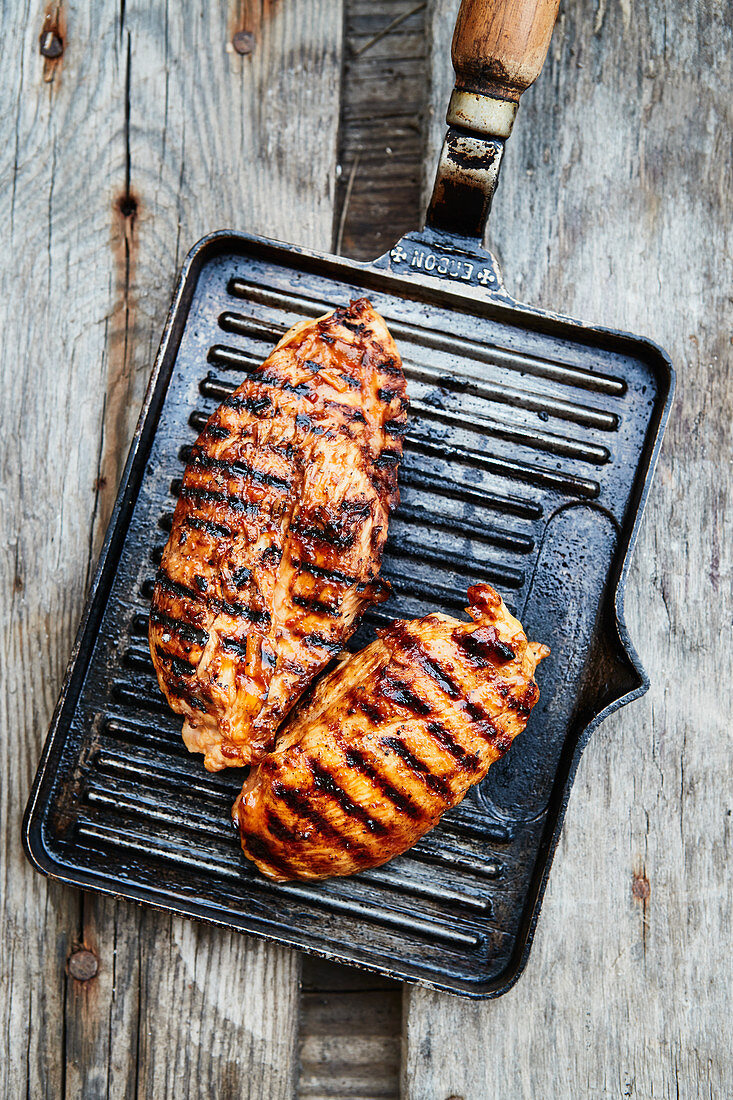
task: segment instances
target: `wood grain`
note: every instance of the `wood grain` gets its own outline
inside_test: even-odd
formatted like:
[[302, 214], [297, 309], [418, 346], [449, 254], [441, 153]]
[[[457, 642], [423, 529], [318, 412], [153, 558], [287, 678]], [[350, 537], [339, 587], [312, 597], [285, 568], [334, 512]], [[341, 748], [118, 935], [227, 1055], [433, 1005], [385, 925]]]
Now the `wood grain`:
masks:
[[452, 51], [458, 86], [469, 91], [502, 97], [518, 101], [521, 95], [538, 77], [546, 56], [560, 0], [463, 0], [458, 13]]
[[[27, 867], [20, 850], [20, 818], [64, 668], [179, 264], [189, 245], [204, 233], [229, 224], [324, 248], [340, 219], [333, 217], [343, 13], [340, 0], [233, 0], [227, 5], [67, 4], [2, 1], [0, 209], [8, 243], [0, 271], [0, 421], [6, 432], [0, 455], [0, 875], [0, 1097], [291, 1097], [296, 1089], [297, 956], [261, 943], [45, 882]], [[678, 396], [626, 593], [629, 628], [652, 677], [652, 692], [597, 730], [580, 767], [529, 967], [514, 992], [484, 1006], [412, 989], [406, 992], [402, 1093], [410, 1100], [575, 1096], [723, 1097], [732, 1094], [730, 934], [731, 472], [731, 0], [702, 0], [696, 5], [570, 0], [564, 3], [542, 77], [524, 97], [508, 148], [489, 233], [511, 291], [524, 300], [650, 335], [668, 348], [679, 370]], [[343, 233], [343, 251], [369, 257], [416, 222], [423, 79], [433, 71], [424, 188], [432, 183], [453, 74], [448, 53], [458, 0], [431, 0], [426, 43], [423, 11], [371, 42], [417, 0], [348, 0], [355, 90], [344, 102], [341, 196], [361, 150]], [[301, 1096], [394, 1096], [397, 991], [337, 980], [333, 972], [305, 986], [300, 1032]], [[99, 972], [85, 983], [67, 975], [67, 956], [80, 944], [96, 953]], [[57, 34], [65, 49], [55, 58], [39, 54], [40, 31]], [[227, 48], [238, 30], [253, 36], [250, 54]]]
[[[731, 544], [730, 540], [732, 199], [730, 147], [733, 13], [729, 3], [629, 5], [577, 0], [564, 5], [542, 77], [524, 97], [507, 151], [489, 233], [512, 293], [534, 304], [649, 335], [666, 347], [678, 369], [678, 395], [626, 591], [629, 630], [653, 680], [649, 694], [608, 721], [592, 736], [576, 780], [529, 966], [515, 989], [497, 1001], [479, 1005], [419, 990], [407, 993], [403, 1093], [412, 1100], [577, 1096], [689, 1098], [732, 1095], [733, 1069], [728, 1031], [733, 1005], [729, 951], [731, 916], [730, 868]], [[439, 118], [453, 81], [444, 38], [458, 3], [437, 0], [434, 6], [433, 149], [443, 136]]]
[[[22, 812], [75, 632], [88, 577], [108, 358], [106, 336], [114, 271], [110, 253], [111, 185], [121, 163], [116, 118], [108, 114], [105, 138], [74, 154], [70, 135], [83, 133], [98, 104], [105, 111], [113, 101], [117, 62], [115, 13], [79, 11], [67, 33], [65, 53], [52, 65], [39, 54], [39, 35], [44, 23], [44, 9], [35, 4], [32, 11], [5, 4], [2, 13], [5, 64], [0, 67], [3, 109], [0, 125], [0, 203], [6, 239], [0, 274], [1, 373], [0, 414], [6, 441], [0, 452], [0, 618], [2, 629], [0, 712], [1, 823], [0, 956], [0, 1096], [57, 1098], [65, 1093], [64, 1022], [67, 953], [80, 930], [79, 895], [48, 884], [31, 871], [21, 852], [20, 829]], [[97, 46], [84, 58], [84, 45], [95, 41]], [[80, 51], [69, 45], [73, 32]]]
[[399, 1092], [402, 992], [401, 984], [364, 971], [304, 956], [302, 970], [302, 990], [299, 1051], [301, 1060], [296, 1100], [396, 1100]]
[[[288, 3], [154, 5], [128, 0], [126, 4], [51, 5], [4, 3], [0, 169], [0, 205], [9, 240], [0, 270], [2, 342], [0, 416], [7, 440], [0, 456], [0, 574], [2, 641], [0, 711], [2, 870], [0, 960], [0, 1095], [10, 1097], [293, 1097], [296, 1069], [298, 958], [293, 953], [231, 934], [52, 886], [33, 873], [20, 852], [20, 819], [67, 658], [181, 260], [202, 234], [226, 226], [249, 229], [320, 248], [328, 248], [333, 215], [342, 23], [341, 4], [332, 0], [292, 0]], [[99, 957], [98, 974], [84, 983], [66, 975], [66, 955], [81, 944]], [[246, 57], [227, 50], [231, 36], [252, 19], [254, 50]], [[39, 34], [56, 28], [65, 48], [55, 60], [39, 55]]]
[[339, 151], [340, 172], [337, 191], [333, 246], [339, 254], [368, 261], [383, 253], [406, 232], [421, 224], [421, 193], [424, 153], [424, 112], [428, 97], [429, 77], [425, 15], [428, 4], [410, 0], [345, 0], [345, 34]]

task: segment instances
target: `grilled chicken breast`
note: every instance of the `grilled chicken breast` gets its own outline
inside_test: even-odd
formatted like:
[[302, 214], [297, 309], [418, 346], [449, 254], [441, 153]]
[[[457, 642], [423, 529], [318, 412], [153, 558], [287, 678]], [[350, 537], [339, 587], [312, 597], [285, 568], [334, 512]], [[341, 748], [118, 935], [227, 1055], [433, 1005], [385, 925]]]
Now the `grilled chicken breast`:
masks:
[[345, 875], [382, 864], [411, 846], [436, 823], [446, 810], [458, 804], [523, 730], [539, 692], [533, 677], [537, 662], [550, 651], [544, 646], [528, 642], [519, 622], [510, 615], [499, 595], [488, 584], [469, 588], [471, 624], [437, 613], [416, 621], [395, 623], [358, 654], [347, 657], [317, 685], [309, 701], [297, 708], [283, 728], [277, 745], [250, 774], [232, 812], [240, 829], [244, 853], [268, 877], [277, 881]]
[[254, 762], [271, 743], [281, 721], [312, 680], [341, 649], [366, 606], [387, 596], [378, 576], [390, 511], [398, 500], [397, 475], [406, 420], [406, 387], [399, 354], [382, 318], [365, 298], [324, 317], [297, 324], [286, 334], [263, 365], [224, 401], [193, 446], [155, 586], [148, 639], [160, 686], [173, 710], [185, 717], [183, 736], [188, 749], [203, 753], [209, 771]]

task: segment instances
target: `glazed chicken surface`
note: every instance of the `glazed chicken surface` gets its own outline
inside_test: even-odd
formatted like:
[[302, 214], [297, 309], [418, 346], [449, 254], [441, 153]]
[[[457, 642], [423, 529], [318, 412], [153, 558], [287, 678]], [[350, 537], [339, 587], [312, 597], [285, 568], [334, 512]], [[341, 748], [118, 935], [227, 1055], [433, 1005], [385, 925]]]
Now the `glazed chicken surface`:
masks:
[[193, 447], [154, 589], [149, 630], [150, 647], [160, 686], [173, 710], [184, 716], [183, 738], [190, 751], [203, 753], [209, 771], [256, 761], [272, 743], [278, 726], [298, 698], [351, 635], [364, 608], [386, 597], [387, 587], [378, 577], [390, 512], [398, 500], [397, 475], [406, 420], [406, 387], [399, 354], [382, 318], [364, 298], [319, 319], [303, 321], [289, 330], [262, 366], [228, 397], [212, 416]]
[[435, 825], [446, 810], [457, 805], [524, 728], [540, 692], [533, 678], [537, 663], [550, 651], [543, 645], [528, 642], [520, 623], [509, 613], [499, 595], [488, 584], [469, 588], [471, 624], [435, 612], [419, 620], [396, 622], [359, 653], [344, 658], [285, 723], [277, 745], [250, 774], [232, 812], [239, 826], [244, 852], [268, 878], [281, 881], [351, 874], [381, 864], [406, 850]]

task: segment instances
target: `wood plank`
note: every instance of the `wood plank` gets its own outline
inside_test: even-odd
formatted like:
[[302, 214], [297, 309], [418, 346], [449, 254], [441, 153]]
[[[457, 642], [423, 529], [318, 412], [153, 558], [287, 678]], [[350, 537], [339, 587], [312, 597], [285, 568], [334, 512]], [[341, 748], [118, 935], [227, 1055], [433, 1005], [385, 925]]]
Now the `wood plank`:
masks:
[[[18, 824], [75, 632], [82, 603], [181, 260], [187, 247], [206, 232], [229, 224], [326, 249], [333, 218], [342, 22], [341, 5], [330, 0], [295, 0], [291, 4], [150, 6], [140, 3], [60, 10], [61, 60], [44, 60], [37, 52], [45, 8], [5, 12], [4, 43], [13, 64], [4, 66], [0, 205], [10, 236], [7, 261], [1, 266], [3, 357], [0, 418], [14, 444], [0, 455], [0, 580], [3, 649], [0, 736], [3, 769], [0, 973], [1, 1096], [216, 1096], [291, 1097], [294, 1090], [299, 962], [293, 952], [117, 903], [63, 890], [32, 874], [20, 851]], [[83, 983], [65, 975], [66, 954], [81, 944], [99, 959], [97, 975]], [[234, 32], [248, 25], [254, 30], [255, 52], [244, 57], [226, 50]]]
[[295, 1087], [299, 955], [261, 941], [175, 918], [160, 918], [149, 910], [143, 914], [141, 942], [144, 946], [141, 962], [140, 1040], [138, 1051], [138, 1095], [151, 1097], [206, 1096], [290, 1100]]
[[[733, 12], [729, 3], [617, 5], [580, 0], [563, 8], [544, 73], [523, 100], [502, 173], [489, 234], [512, 292], [532, 303], [652, 336], [668, 349], [680, 372], [677, 399], [629, 578], [625, 601], [631, 634], [653, 680], [650, 694], [607, 721], [594, 735], [580, 766], [528, 969], [514, 990], [497, 1001], [478, 1004], [415, 989], [407, 995], [404, 1094], [409, 1099], [568, 1096], [719, 1097], [733, 1094], [729, 1021], [733, 1011], [728, 936], [720, 932], [731, 927], [730, 854], [730, 775], [731, 621], [730, 455], [733, 387], [731, 377], [730, 289], [733, 273], [730, 129]], [[435, 0], [432, 141], [433, 150], [442, 136], [440, 118], [452, 82], [446, 52], [457, 1]]]
[[92, 952], [97, 961], [97, 973], [85, 981], [68, 978], [65, 1007], [66, 1033], [63, 1053], [65, 1061], [65, 1097], [109, 1096], [129, 1100], [136, 1096], [138, 1051], [140, 1043], [140, 1014], [142, 911], [135, 906], [90, 894], [80, 895], [82, 906], [81, 934], [70, 947]]
[[1, 370], [0, 419], [6, 438], [0, 453], [0, 611], [2, 650], [0, 658], [0, 879], [0, 1036], [0, 1096], [57, 1098], [64, 1095], [64, 1011], [67, 953], [80, 930], [80, 895], [45, 882], [26, 863], [20, 845], [20, 820], [77, 626], [91, 565], [90, 529], [94, 508], [108, 359], [106, 341], [115, 272], [110, 250], [111, 181], [120, 176], [119, 117], [107, 114], [104, 138], [93, 120], [113, 103], [118, 61], [115, 13], [110, 9], [76, 11], [68, 29], [75, 47], [69, 48], [64, 20], [48, 24], [49, 35], [57, 28], [68, 46], [60, 59], [44, 61], [38, 50], [45, 9], [35, 2], [28, 9], [6, 5], [3, 15], [4, 64], [0, 70], [3, 111], [0, 120], [0, 219], [5, 231], [5, 254], [0, 269]]
[[[362, 259], [373, 258], [407, 230], [419, 223], [423, 161], [423, 112], [427, 100], [425, 4], [419, 11], [414, 0], [345, 0], [345, 33], [339, 152], [340, 174], [333, 250]], [[323, 1100], [348, 1097], [387, 1100], [398, 1095], [401, 1045], [402, 988], [399, 984], [362, 971], [304, 955], [299, 1039], [300, 1067], [297, 1096], [301, 1100]]]
[[300, 1032], [300, 1070], [297, 1094], [299, 1100], [393, 1100], [398, 1098], [401, 1044], [402, 986], [398, 983], [357, 969], [303, 956]]
[[334, 251], [358, 259], [372, 259], [382, 253], [404, 233], [417, 225], [421, 216], [420, 201], [423, 168], [424, 114], [428, 93], [426, 46], [425, 5], [413, 0], [346, 0], [345, 39], [339, 155], [340, 174], [337, 188]]
[[[340, 69], [341, 16], [337, 5], [305, 0], [287, 7], [238, 6], [227, 12], [216, 6], [165, 9], [127, 2], [123, 34], [129, 36], [131, 65], [127, 94], [129, 109], [130, 190], [136, 201], [135, 372], [146, 379], [177, 271], [186, 248], [207, 232], [228, 225], [314, 247], [327, 248], [332, 220], [338, 110], [332, 91]], [[113, 946], [117, 968], [138, 969], [139, 985], [128, 990], [131, 1001], [136, 997], [137, 1042], [132, 1051], [136, 1096], [208, 1095], [291, 1098], [295, 1086], [299, 959], [295, 953], [237, 935], [146, 911], [131, 928], [127, 908], [92, 902], [102, 924], [109, 954]], [[99, 1031], [98, 1062], [111, 1062], [116, 1045], [114, 1025]], [[226, 49], [234, 34], [243, 30], [253, 34], [254, 52], [243, 57]]]

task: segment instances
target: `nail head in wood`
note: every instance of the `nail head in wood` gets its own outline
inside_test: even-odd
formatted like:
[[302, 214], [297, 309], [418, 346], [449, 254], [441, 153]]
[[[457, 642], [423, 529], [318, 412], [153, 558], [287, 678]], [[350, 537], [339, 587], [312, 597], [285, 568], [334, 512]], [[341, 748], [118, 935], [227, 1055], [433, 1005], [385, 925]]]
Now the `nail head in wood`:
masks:
[[243, 55], [251, 54], [254, 50], [255, 42], [255, 38], [253, 32], [241, 31], [235, 34], [232, 39], [232, 45], [234, 49], [238, 54]]
[[650, 895], [650, 884], [648, 879], [644, 873], [634, 873], [632, 880], [632, 895], [637, 899], [644, 901], [648, 899]]
[[55, 59], [61, 56], [64, 48], [63, 43], [59, 35], [52, 31], [43, 31], [40, 37], [40, 43], [39, 47], [41, 55], [50, 59]]
[[68, 960], [68, 970], [70, 975], [76, 980], [82, 982], [87, 981], [96, 976], [99, 966], [98, 960], [94, 953], [86, 949], [81, 949], [72, 953]]

